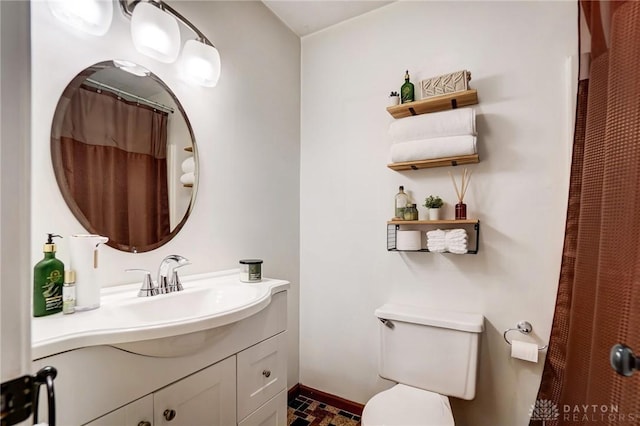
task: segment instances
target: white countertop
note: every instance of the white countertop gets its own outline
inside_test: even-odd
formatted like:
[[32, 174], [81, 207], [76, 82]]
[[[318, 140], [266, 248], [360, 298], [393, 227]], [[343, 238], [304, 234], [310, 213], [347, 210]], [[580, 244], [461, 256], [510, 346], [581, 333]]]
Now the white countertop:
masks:
[[106, 288], [101, 291], [101, 308], [67, 315], [61, 313], [32, 319], [32, 359], [37, 359], [82, 347], [101, 345], [111, 345], [173, 336], [200, 331], [225, 325], [247, 318], [268, 306], [272, 295], [289, 288], [289, 281], [265, 278], [257, 283], [244, 283], [239, 280], [238, 270], [225, 271], [181, 277], [184, 291], [149, 297], [136, 297], [141, 283], [130, 284]]

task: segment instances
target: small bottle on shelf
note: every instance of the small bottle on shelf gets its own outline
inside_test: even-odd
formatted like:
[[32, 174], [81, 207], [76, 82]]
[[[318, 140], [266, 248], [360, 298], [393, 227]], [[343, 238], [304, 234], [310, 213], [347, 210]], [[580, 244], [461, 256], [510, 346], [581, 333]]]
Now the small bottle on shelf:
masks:
[[405, 83], [401, 87], [401, 103], [406, 103], [415, 101], [414, 90], [414, 85], [410, 82], [410, 78], [408, 69], [405, 74]]
[[407, 195], [404, 191], [404, 187], [399, 185], [399, 192], [395, 196], [395, 213], [394, 219], [403, 220], [404, 218], [404, 212], [409, 200]]
[[418, 220], [418, 211], [416, 205], [417, 204], [408, 204], [404, 212], [404, 220]]
[[71, 270], [66, 270], [64, 275], [65, 277], [63, 287], [63, 308], [62, 310], [64, 314], [71, 314], [75, 312], [75, 271]]
[[467, 218], [467, 208], [466, 204], [460, 201], [459, 203], [455, 205], [455, 220], [466, 220]]

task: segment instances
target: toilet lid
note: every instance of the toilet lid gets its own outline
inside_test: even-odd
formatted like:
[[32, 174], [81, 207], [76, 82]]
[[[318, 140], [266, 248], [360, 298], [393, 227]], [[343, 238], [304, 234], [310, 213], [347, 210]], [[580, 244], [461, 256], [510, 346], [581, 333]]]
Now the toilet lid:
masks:
[[362, 416], [362, 426], [390, 426], [394, 425], [411, 426], [451, 426], [455, 425], [449, 401], [446, 396], [405, 385], [399, 384], [376, 395], [370, 399], [365, 406]]

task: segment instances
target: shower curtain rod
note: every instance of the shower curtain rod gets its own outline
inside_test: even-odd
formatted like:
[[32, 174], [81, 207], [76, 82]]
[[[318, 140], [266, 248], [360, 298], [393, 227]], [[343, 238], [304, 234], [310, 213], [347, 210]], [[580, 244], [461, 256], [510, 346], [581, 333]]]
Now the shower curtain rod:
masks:
[[139, 96], [103, 83], [92, 79], [87, 77], [86, 81], [98, 86], [99, 90], [103, 88], [117, 95], [123, 95], [130, 98], [143, 103], [149, 106], [163, 110], [167, 112], [174, 113], [174, 109], [170, 107], [154, 101], [149, 100]]

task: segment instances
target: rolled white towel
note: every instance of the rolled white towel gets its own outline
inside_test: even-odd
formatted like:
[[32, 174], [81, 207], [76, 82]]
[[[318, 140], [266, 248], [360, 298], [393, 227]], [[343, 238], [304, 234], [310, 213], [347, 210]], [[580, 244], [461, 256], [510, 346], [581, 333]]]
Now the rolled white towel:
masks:
[[190, 156], [182, 162], [181, 167], [183, 173], [193, 173], [195, 169], [194, 157]]
[[394, 142], [404, 142], [432, 138], [465, 135], [476, 135], [475, 112], [474, 108], [459, 108], [457, 109], [427, 114], [416, 115], [393, 121], [389, 128], [389, 134]]
[[477, 153], [476, 136], [464, 135], [462, 136], [455, 136], [416, 140], [408, 142], [397, 143], [391, 146], [391, 162], [401, 162], [425, 160], [466, 155], [472, 155]]
[[191, 173], [186, 173], [182, 175], [181, 174], [180, 180], [182, 184], [193, 184], [195, 179], [195, 176], [193, 172], [189, 172]]

